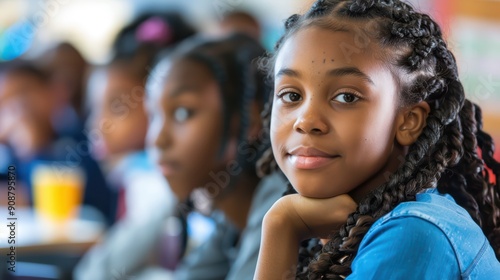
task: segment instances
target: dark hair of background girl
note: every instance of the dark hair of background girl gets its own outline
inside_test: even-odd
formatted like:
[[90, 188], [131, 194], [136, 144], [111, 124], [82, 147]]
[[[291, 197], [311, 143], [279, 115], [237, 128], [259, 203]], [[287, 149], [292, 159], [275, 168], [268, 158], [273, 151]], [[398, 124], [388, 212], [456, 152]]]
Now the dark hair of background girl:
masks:
[[[274, 54], [264, 63], [269, 75], [273, 75], [275, 58], [284, 42], [299, 30], [310, 25], [330, 29], [340, 26], [351, 31], [363, 31], [377, 40], [388, 60], [387, 64], [399, 80], [401, 105], [411, 105], [425, 100], [431, 108], [427, 121], [427, 125], [418, 139], [410, 148], [404, 163], [387, 181], [364, 198], [339, 231], [333, 233], [330, 240], [323, 248], [318, 245], [306, 250], [304, 241], [300, 254], [297, 275], [298, 279], [341, 279], [351, 273], [351, 264], [356, 255], [361, 241], [374, 222], [404, 201], [414, 201], [417, 193], [425, 189], [436, 187], [442, 193], [449, 193], [461, 207], [465, 208], [487, 237], [497, 256], [500, 260], [500, 164], [493, 158], [494, 145], [491, 137], [482, 130], [482, 118], [480, 108], [465, 98], [464, 90], [459, 78], [455, 59], [444, 40], [439, 26], [427, 15], [416, 12], [410, 5], [396, 0], [319, 0], [303, 15], [293, 15], [285, 21], [286, 32], [276, 45]], [[266, 157], [262, 159], [262, 169], [268, 172], [277, 166], [271, 153], [266, 153]], [[270, 126], [270, 103], [264, 113], [266, 126]], [[493, 171], [497, 183], [491, 183], [487, 167]]]
[[[145, 81], [157, 55], [166, 49], [172, 48], [184, 40], [196, 34], [196, 30], [189, 25], [178, 12], [173, 12], [164, 13], [160, 12], [149, 12], [141, 15], [136, 18], [119, 32], [114, 40], [112, 49], [113, 53], [113, 57], [107, 66], [112, 68], [115, 67], [119, 69], [127, 71], [132, 76]], [[152, 32], [156, 34], [147, 40], [141, 37], [141, 33], [150, 33]]]
[[[176, 12], [158, 12], [154, 11], [144, 13], [138, 16], [118, 33], [113, 43], [112, 49], [115, 57], [128, 57], [140, 50], [142, 51], [157, 52], [162, 49], [168, 47], [189, 37], [195, 34], [196, 30], [184, 19], [182, 15]], [[156, 39], [145, 41], [140, 39], [138, 35], [141, 30], [141, 26], [152, 19], [157, 20], [152, 28], [163, 30], [166, 34], [158, 34]], [[166, 28], [161, 29], [159, 25]]]
[[[178, 12], [161, 13], [163, 12], [148, 12], [139, 16], [119, 31], [112, 45], [112, 55], [111, 59], [103, 68], [107, 70], [117, 70], [140, 82], [137, 86], [144, 86], [153, 67], [157, 56], [166, 50], [173, 48], [184, 40], [196, 34], [196, 30], [189, 25]], [[155, 36], [146, 40], [141, 38], [141, 32], [149, 33], [152, 28], [155, 32]], [[85, 109], [87, 115], [92, 110], [90, 100], [86, 100]]]

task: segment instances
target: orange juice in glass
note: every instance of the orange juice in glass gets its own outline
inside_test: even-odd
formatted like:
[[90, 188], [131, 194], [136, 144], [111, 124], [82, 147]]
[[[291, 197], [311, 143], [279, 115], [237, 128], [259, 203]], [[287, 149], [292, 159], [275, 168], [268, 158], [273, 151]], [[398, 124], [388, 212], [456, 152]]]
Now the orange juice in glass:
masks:
[[82, 199], [85, 178], [83, 172], [80, 168], [67, 166], [62, 162], [46, 162], [35, 165], [32, 175], [34, 206], [36, 212], [41, 218], [55, 222], [66, 222], [76, 218]]

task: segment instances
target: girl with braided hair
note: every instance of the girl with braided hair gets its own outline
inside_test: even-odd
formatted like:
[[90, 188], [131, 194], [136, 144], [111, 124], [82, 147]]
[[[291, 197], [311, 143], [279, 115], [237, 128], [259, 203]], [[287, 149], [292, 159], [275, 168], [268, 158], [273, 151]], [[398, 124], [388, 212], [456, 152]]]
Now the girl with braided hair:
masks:
[[[419, 13], [406, 3], [396, 0], [319, 0], [303, 15], [293, 15], [285, 23], [286, 33], [278, 42], [274, 54], [264, 61], [274, 83], [273, 103], [264, 112], [265, 121], [269, 126], [273, 153], [265, 153], [261, 167], [264, 172], [279, 167], [288, 179], [293, 189], [273, 205], [264, 218], [262, 243], [255, 279], [499, 279], [500, 268], [500, 165], [493, 157], [494, 147], [491, 137], [483, 131], [480, 108], [465, 98], [454, 56], [448, 49], [438, 25], [426, 15]], [[490, 178], [487, 168], [492, 170], [495, 178]]]
[[282, 194], [286, 184], [282, 175], [274, 174], [262, 179], [257, 176], [255, 165], [260, 156], [271, 144], [261, 133], [262, 125], [260, 114], [271, 88], [266, 85], [263, 73], [257, 67], [255, 60], [264, 54], [264, 49], [253, 39], [245, 35], [236, 34], [225, 38], [209, 41], [190, 41], [183, 43], [159, 62], [148, 81], [148, 100], [147, 105], [150, 116], [148, 138], [154, 146], [159, 167], [177, 198], [182, 202], [192, 200], [196, 210], [205, 211], [215, 222], [215, 231], [204, 243], [187, 254], [175, 272], [174, 279], [252, 279], [255, 270], [260, 242], [262, 219], [269, 208]]

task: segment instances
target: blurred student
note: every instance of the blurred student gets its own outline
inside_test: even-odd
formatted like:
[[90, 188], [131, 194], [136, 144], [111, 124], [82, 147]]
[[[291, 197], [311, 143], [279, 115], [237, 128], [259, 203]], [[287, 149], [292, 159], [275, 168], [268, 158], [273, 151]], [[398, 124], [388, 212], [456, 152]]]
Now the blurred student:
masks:
[[172, 279], [252, 279], [256, 264], [260, 239], [262, 218], [271, 205], [278, 199], [286, 188], [282, 176], [275, 174], [262, 179], [257, 176], [256, 161], [269, 142], [262, 132], [260, 113], [264, 106], [269, 90], [254, 62], [265, 51], [256, 41], [246, 35], [236, 34], [227, 38], [181, 46], [161, 61], [154, 70], [149, 82], [147, 103], [151, 119], [148, 136], [154, 142], [156, 159], [172, 190], [180, 201], [192, 200], [195, 208], [207, 212], [215, 222], [216, 227], [212, 235], [200, 246], [190, 251], [173, 274]]
[[41, 55], [38, 60], [41, 67], [47, 72], [51, 89], [57, 98], [57, 102], [62, 106], [67, 105], [66, 111], [66, 115], [73, 114], [82, 122], [85, 118], [83, 108], [83, 103], [85, 99], [84, 83], [89, 66], [82, 54], [71, 44], [67, 42], [63, 42], [58, 44]]
[[[78, 132], [82, 137], [73, 137], [59, 132], [54, 124], [54, 113], [59, 110], [53, 93], [50, 89], [47, 75], [31, 63], [23, 61], [15, 61], [2, 64], [0, 71], [0, 142], [7, 146], [10, 153], [10, 164], [16, 166], [19, 183], [28, 189], [29, 199], [32, 200], [31, 193], [32, 185], [31, 176], [34, 169], [40, 161], [51, 162], [61, 167], [80, 167], [84, 172], [86, 180], [83, 203], [94, 207], [102, 213], [110, 225], [113, 221], [114, 212], [112, 207], [113, 197], [107, 186], [99, 166], [90, 156], [87, 142], [82, 130]], [[58, 116], [62, 119], [66, 116]]]
[[[117, 36], [114, 46], [114, 59], [101, 69], [96, 69], [92, 76], [98, 83], [89, 94], [90, 108], [89, 127], [88, 134], [92, 135], [94, 156], [102, 160], [108, 172], [108, 181], [120, 192], [125, 192], [129, 182], [126, 177], [133, 170], [151, 170], [155, 168], [150, 164], [145, 151], [145, 138], [147, 130], [148, 121], [144, 106], [145, 83], [156, 55], [164, 47], [175, 44], [180, 40], [193, 33], [186, 31], [188, 25], [180, 19], [178, 14], [171, 13], [169, 14], [149, 14], [140, 17], [122, 30]], [[122, 216], [126, 206], [119, 200], [117, 216]]]
[[104, 81], [101, 91], [93, 92], [91, 98], [92, 110], [89, 118], [90, 126], [87, 131], [92, 135], [93, 150], [95, 157], [100, 159], [105, 168], [108, 182], [119, 195], [116, 214], [118, 221], [105, 236], [102, 242], [90, 250], [78, 265], [74, 274], [74, 279], [120, 279], [143, 269], [154, 256], [154, 249], [159, 240], [164, 221], [168, 216], [173, 215], [175, 200], [168, 190], [167, 184], [155, 169], [154, 165], [150, 162], [145, 149], [145, 139], [147, 128], [147, 117], [143, 107], [144, 97], [144, 80], [146, 64], [137, 64], [133, 58], [121, 58], [113, 61], [102, 69], [96, 69], [92, 76], [100, 81]]
[[[175, 44], [176, 27], [157, 14], [146, 18], [140, 18], [138, 24], [134, 23], [119, 35], [117, 41], [121, 42], [115, 48], [115, 58], [107, 65], [91, 74], [90, 108], [89, 127], [88, 133], [93, 135], [93, 150], [96, 158], [100, 159], [106, 167], [108, 181], [119, 193], [117, 212], [118, 223], [109, 231], [102, 242], [90, 250], [77, 267], [74, 274], [75, 279], [107, 280], [115, 278], [119, 279], [143, 274], [152, 266], [176, 263], [182, 253], [182, 248], [167, 247], [172, 253], [167, 256], [168, 260], [162, 260], [159, 250], [166, 233], [178, 232], [171, 237], [179, 244], [183, 244], [182, 222], [176, 215], [176, 201], [169, 189], [167, 183], [150, 160], [146, 151], [145, 141], [148, 124], [148, 119], [144, 107], [145, 83], [156, 52], [161, 50], [160, 46]], [[136, 48], [129, 49], [121, 44], [132, 43]], [[124, 36], [132, 41], [124, 40]]]
[[261, 38], [261, 26], [257, 18], [251, 14], [245, 11], [233, 11], [223, 15], [217, 26], [217, 31], [220, 35], [225, 36], [230, 35], [236, 33], [240, 33], [245, 34], [259, 41]]

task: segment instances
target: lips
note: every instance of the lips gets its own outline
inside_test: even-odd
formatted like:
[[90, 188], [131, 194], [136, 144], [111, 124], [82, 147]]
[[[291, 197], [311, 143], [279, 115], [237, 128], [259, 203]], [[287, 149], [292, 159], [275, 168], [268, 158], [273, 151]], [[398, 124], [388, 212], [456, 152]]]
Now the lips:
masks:
[[310, 170], [317, 169], [329, 164], [334, 160], [340, 156], [327, 153], [312, 147], [299, 146], [291, 150], [287, 155], [287, 157], [290, 162], [295, 168], [300, 169]]
[[174, 175], [178, 170], [179, 169], [179, 165], [178, 163], [173, 161], [162, 160], [158, 162], [158, 166], [162, 174], [166, 177]]

